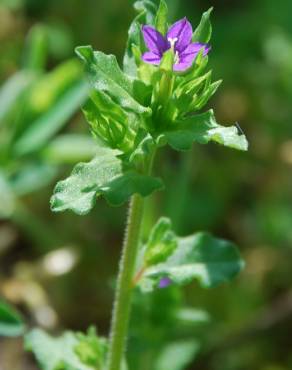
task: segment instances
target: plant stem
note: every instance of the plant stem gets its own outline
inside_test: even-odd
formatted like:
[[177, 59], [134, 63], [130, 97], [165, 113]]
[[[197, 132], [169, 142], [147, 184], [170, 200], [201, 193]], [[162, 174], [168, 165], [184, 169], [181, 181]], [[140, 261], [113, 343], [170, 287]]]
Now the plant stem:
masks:
[[[144, 198], [138, 194], [134, 194], [131, 199], [124, 242], [122, 254], [120, 262], [113, 312], [110, 336], [110, 341], [107, 370], [120, 370], [123, 357], [125, 351], [130, 314], [134, 272], [135, 272], [136, 259], [139, 247], [141, 229], [144, 211]], [[145, 172], [150, 174], [154, 155], [153, 153]]]

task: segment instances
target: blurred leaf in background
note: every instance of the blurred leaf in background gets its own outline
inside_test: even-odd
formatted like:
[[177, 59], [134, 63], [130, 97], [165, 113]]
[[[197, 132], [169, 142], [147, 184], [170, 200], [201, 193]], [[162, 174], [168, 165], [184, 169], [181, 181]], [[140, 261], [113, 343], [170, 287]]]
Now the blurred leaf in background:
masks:
[[17, 311], [11, 306], [9, 305], [5, 302], [1, 300], [0, 301], [0, 337], [2, 336], [15, 337], [22, 335], [24, 333], [25, 327], [24, 323], [21, 317]]

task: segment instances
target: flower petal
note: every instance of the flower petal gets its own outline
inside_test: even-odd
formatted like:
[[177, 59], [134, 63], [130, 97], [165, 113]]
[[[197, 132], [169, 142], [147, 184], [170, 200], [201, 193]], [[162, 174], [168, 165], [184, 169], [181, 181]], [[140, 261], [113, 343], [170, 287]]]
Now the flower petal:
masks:
[[211, 48], [208, 44], [201, 43], [195, 42], [197, 43], [192, 43], [187, 46], [187, 48], [179, 55], [182, 57], [186, 56], [190, 54], [196, 54], [196, 56], [203, 47], [203, 53], [204, 56], [207, 55]]
[[145, 62], [150, 64], [159, 65], [162, 57], [161, 56], [156, 54], [153, 52], [145, 52], [142, 56], [142, 60]]
[[167, 33], [167, 39], [177, 39], [176, 43], [175, 44], [175, 48], [178, 52], [182, 52], [190, 43], [192, 38], [192, 26], [186, 17], [174, 23], [169, 29]]
[[179, 55], [179, 63], [175, 64], [174, 66], [174, 70], [177, 71], [183, 71], [191, 67], [192, 64], [194, 60], [202, 48], [203, 48], [203, 55], [205, 56], [209, 52], [210, 48], [211, 47], [206, 44], [198, 43], [192, 43], [181, 53]]
[[156, 54], [161, 55], [169, 48], [166, 39], [162, 36], [160, 32], [159, 32], [154, 28], [150, 26], [146, 25], [142, 27], [142, 31], [145, 43], [148, 49], [152, 52]]

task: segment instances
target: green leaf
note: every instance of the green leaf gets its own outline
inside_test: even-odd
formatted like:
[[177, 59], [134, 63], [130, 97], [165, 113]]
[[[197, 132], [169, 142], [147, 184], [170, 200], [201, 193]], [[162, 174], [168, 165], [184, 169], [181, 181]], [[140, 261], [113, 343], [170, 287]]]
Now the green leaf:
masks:
[[11, 217], [15, 209], [15, 203], [16, 201], [14, 193], [10, 183], [9, 182], [4, 172], [0, 171], [0, 219], [3, 218], [5, 219]]
[[23, 162], [22, 164], [14, 174], [10, 176], [9, 180], [10, 186], [14, 193], [18, 196], [22, 196], [36, 191], [50, 184], [52, 180], [56, 177], [57, 173], [57, 169], [54, 165], [38, 161], [31, 161], [27, 162]]
[[206, 88], [201, 96], [194, 106], [194, 109], [199, 110], [203, 108], [209, 100], [215, 93], [222, 82], [222, 80], [219, 80], [212, 83]]
[[115, 56], [111, 55], [107, 55], [101, 52], [97, 51], [94, 52], [91, 46], [79, 46], [76, 50], [77, 55], [83, 60], [89, 81], [93, 89], [106, 93], [118, 104], [123, 108], [138, 114], [144, 114], [151, 115], [151, 109], [143, 106], [135, 100], [134, 96], [135, 80], [124, 74], [119, 67]]
[[75, 346], [74, 350], [77, 355], [83, 364], [90, 366], [95, 369], [103, 369], [105, 364], [108, 347], [107, 342], [105, 338], [98, 338], [95, 327], [90, 327], [86, 334], [78, 333], [77, 336], [79, 343]]
[[45, 67], [47, 57], [48, 41], [48, 35], [47, 28], [41, 24], [37, 24], [32, 27], [28, 35], [27, 40], [27, 46], [25, 50], [23, 65], [24, 68], [33, 71], [43, 71]]
[[[91, 326], [88, 330], [86, 334], [67, 331], [58, 337], [53, 337], [41, 330], [37, 329], [33, 330], [25, 336], [25, 345], [26, 349], [34, 354], [38, 363], [42, 370], [105, 370], [106, 366], [106, 360], [108, 349], [108, 344], [106, 339], [102, 337], [98, 337], [95, 328]], [[124, 358], [122, 362], [121, 370], [127, 370], [127, 366]]]
[[103, 142], [107, 146], [127, 152], [131, 150], [134, 144], [134, 140], [136, 133], [136, 127], [139, 122], [139, 118], [131, 112], [127, 112], [112, 100], [109, 96], [102, 92], [98, 91], [91, 92], [91, 99], [84, 105], [83, 110], [85, 116], [91, 127], [93, 135]]
[[142, 175], [129, 168], [124, 170], [122, 160], [117, 156], [122, 153], [118, 150], [114, 150], [107, 148], [100, 148], [99, 152], [91, 162], [78, 164], [74, 169], [70, 177], [65, 180], [58, 183], [55, 189], [53, 197], [51, 199], [51, 204], [52, 210], [57, 212], [67, 210], [71, 210], [80, 215], [87, 214], [93, 207], [98, 196], [103, 195], [111, 205], [119, 205], [127, 201], [130, 196], [135, 193], [146, 196], [162, 187], [162, 183], [160, 179]]
[[22, 335], [25, 329], [25, 326], [22, 320], [22, 319], [16, 310], [12, 307], [6, 303], [1, 300], [0, 301], [0, 336], [3, 336], [14, 337]]
[[163, 0], [161, 0], [159, 6], [155, 20], [155, 28], [163, 35], [165, 35], [167, 31], [168, 25], [167, 27], [167, 22], [168, 8], [166, 2]]
[[134, 8], [139, 12], [145, 12], [146, 14], [146, 18], [147, 24], [153, 24], [154, 26], [155, 15], [157, 14], [158, 4], [159, 4], [159, 0], [139, 0], [134, 3]]
[[145, 160], [145, 158], [149, 158], [149, 157], [155, 148], [156, 146], [155, 142], [152, 136], [143, 129], [142, 130], [141, 127], [136, 136], [135, 141], [134, 149], [130, 156], [129, 161], [134, 164], [137, 165], [141, 163], [143, 164]]
[[198, 309], [186, 307], [183, 307], [178, 311], [176, 315], [176, 319], [180, 322], [180, 325], [185, 325], [190, 326], [193, 328], [200, 325], [210, 322], [210, 315], [205, 311]]
[[155, 365], [154, 370], [184, 370], [193, 360], [198, 352], [200, 348], [199, 343], [195, 340], [181, 340], [169, 344], [165, 346], [160, 354], [157, 359]]
[[171, 221], [167, 218], [161, 218], [154, 227], [151, 232], [147, 243], [144, 257], [145, 265], [148, 266], [159, 263], [164, 261], [173, 253], [177, 246], [177, 239], [174, 233], [171, 229]]
[[88, 90], [87, 84], [81, 81], [64, 93], [52, 107], [33, 122], [28, 129], [27, 128], [15, 143], [13, 149], [15, 154], [19, 156], [27, 154], [40, 149], [56, 134], [80, 107], [87, 98]]
[[31, 84], [34, 80], [36, 76], [32, 73], [26, 71], [22, 71], [15, 74], [10, 78], [1, 86], [0, 93], [0, 126], [3, 121], [2, 121], [5, 117], [12, 109], [17, 103], [19, 99], [25, 91]]
[[206, 288], [210, 288], [227, 281], [231, 279], [243, 268], [244, 264], [240, 257], [238, 250], [234, 244], [225, 240], [215, 238], [207, 233], [199, 233], [186, 237], [177, 239], [178, 243], [176, 249], [165, 262], [152, 266], [146, 269], [140, 282], [140, 286], [143, 291], [150, 291], [158, 287], [161, 278], [167, 278], [175, 284], [182, 285], [190, 282], [195, 279], [199, 281], [202, 286]]
[[128, 75], [132, 76], [136, 76], [137, 72], [137, 67], [135, 57], [133, 50], [134, 45], [136, 50], [142, 51], [144, 45], [142, 40], [141, 29], [142, 24], [154, 25], [155, 17], [157, 13], [157, 1], [153, 0], [142, 0], [140, 1], [136, 1], [134, 5], [135, 8], [139, 13], [130, 26], [128, 33], [128, 37], [126, 49], [123, 61], [123, 69]]
[[166, 139], [170, 146], [177, 150], [187, 150], [191, 148], [192, 142], [197, 142], [201, 144], [206, 144], [211, 141], [221, 144], [225, 146], [239, 150], [248, 150], [248, 143], [244, 134], [239, 133], [236, 126], [225, 127], [220, 125], [216, 122], [213, 110], [209, 110], [208, 112], [190, 117], [188, 117], [178, 122], [174, 125], [173, 129], [166, 132], [164, 132]]
[[61, 336], [56, 338], [52, 337], [43, 331], [38, 329], [35, 329], [25, 336], [25, 347], [27, 351], [31, 351], [35, 356], [38, 363], [42, 370], [95, 370], [95, 368], [82, 363], [78, 356], [75, 352], [75, 348], [79, 345], [79, 340], [73, 332], [66, 332]]
[[140, 13], [134, 20], [130, 26], [128, 33], [128, 39], [126, 49], [123, 60], [123, 70], [130, 76], [134, 77], [137, 73], [137, 69], [135, 51], [139, 54], [139, 59], [141, 56], [141, 52], [140, 48], [141, 44], [141, 25], [145, 20], [145, 13]]
[[42, 152], [42, 157], [46, 159], [46, 161], [53, 163], [69, 163], [75, 164], [76, 162], [89, 160], [95, 155], [97, 148], [97, 144], [95, 140], [91, 137], [87, 135], [79, 134], [63, 134], [65, 135], [60, 135], [51, 141]]
[[203, 13], [201, 20], [198, 26], [194, 32], [193, 35], [193, 42], [195, 42], [208, 43], [211, 37], [212, 31], [212, 26], [210, 20], [210, 15], [213, 9], [214, 8], [210, 8], [209, 10]]

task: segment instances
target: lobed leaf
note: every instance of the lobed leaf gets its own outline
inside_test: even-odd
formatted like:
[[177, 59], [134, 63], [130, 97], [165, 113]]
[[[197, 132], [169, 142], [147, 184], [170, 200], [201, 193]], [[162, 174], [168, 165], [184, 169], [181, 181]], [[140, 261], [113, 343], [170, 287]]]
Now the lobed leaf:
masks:
[[[106, 358], [108, 350], [108, 343], [106, 339], [98, 336], [94, 327], [88, 329], [86, 334], [67, 331], [58, 337], [52, 337], [42, 330], [38, 329], [33, 330], [25, 336], [25, 344], [26, 350], [33, 353], [39, 365], [42, 370], [105, 370], [106, 366]], [[121, 370], [127, 370], [127, 366], [124, 358], [122, 362]]]
[[71, 210], [80, 215], [87, 214], [93, 207], [98, 196], [103, 195], [111, 205], [119, 205], [127, 201], [130, 196], [135, 193], [146, 196], [162, 187], [162, 183], [160, 179], [155, 178], [139, 174], [130, 168], [124, 170], [122, 160], [117, 156], [122, 153], [120, 151], [107, 148], [100, 148], [98, 153], [94, 159], [87, 163], [80, 163], [76, 165], [70, 177], [58, 183], [51, 199], [51, 206], [52, 210], [58, 212], [67, 210]]
[[[140, 281], [140, 286], [143, 291], [151, 291], [160, 286], [161, 279], [165, 279], [174, 284], [181, 285], [188, 283], [195, 279], [198, 280], [203, 287], [210, 288], [227, 281], [233, 278], [243, 267], [243, 262], [235, 245], [229, 241], [215, 238], [209, 234], [200, 232], [184, 238], [176, 237], [177, 245], [164, 261], [157, 259], [157, 263], [145, 268], [144, 273]], [[147, 251], [147, 246], [144, 256], [145, 259]], [[157, 226], [153, 229], [157, 231]]]
[[85, 334], [81, 333], [77, 333], [77, 337], [80, 342], [75, 346], [74, 351], [77, 355], [83, 364], [90, 366], [95, 369], [103, 369], [105, 364], [108, 347], [106, 339], [98, 337], [96, 331], [95, 327], [90, 327]]
[[79, 341], [73, 332], [66, 332], [59, 337], [52, 337], [40, 329], [35, 329], [25, 336], [25, 346], [26, 350], [31, 351], [35, 355], [36, 359], [42, 370], [94, 370], [94, 368], [83, 363], [81, 361], [74, 349], [79, 345]]
[[213, 110], [209, 110], [208, 112], [185, 118], [182, 120], [176, 123], [172, 130], [164, 132], [166, 139], [170, 146], [177, 150], [187, 150], [191, 148], [192, 142], [197, 142], [201, 144], [205, 144], [211, 141], [218, 143], [225, 146], [239, 150], [247, 150], [248, 144], [245, 135], [239, 132], [236, 126], [225, 127], [220, 125], [216, 122]]
[[107, 55], [101, 52], [97, 51], [94, 52], [91, 46], [81, 46], [76, 48], [77, 55], [83, 60], [88, 78], [91, 86], [94, 90], [103, 92], [107, 94], [119, 105], [126, 110], [139, 114], [143, 114], [150, 115], [151, 109], [143, 106], [134, 99], [135, 80], [124, 74], [122, 70], [120, 69], [115, 56], [111, 55]]

